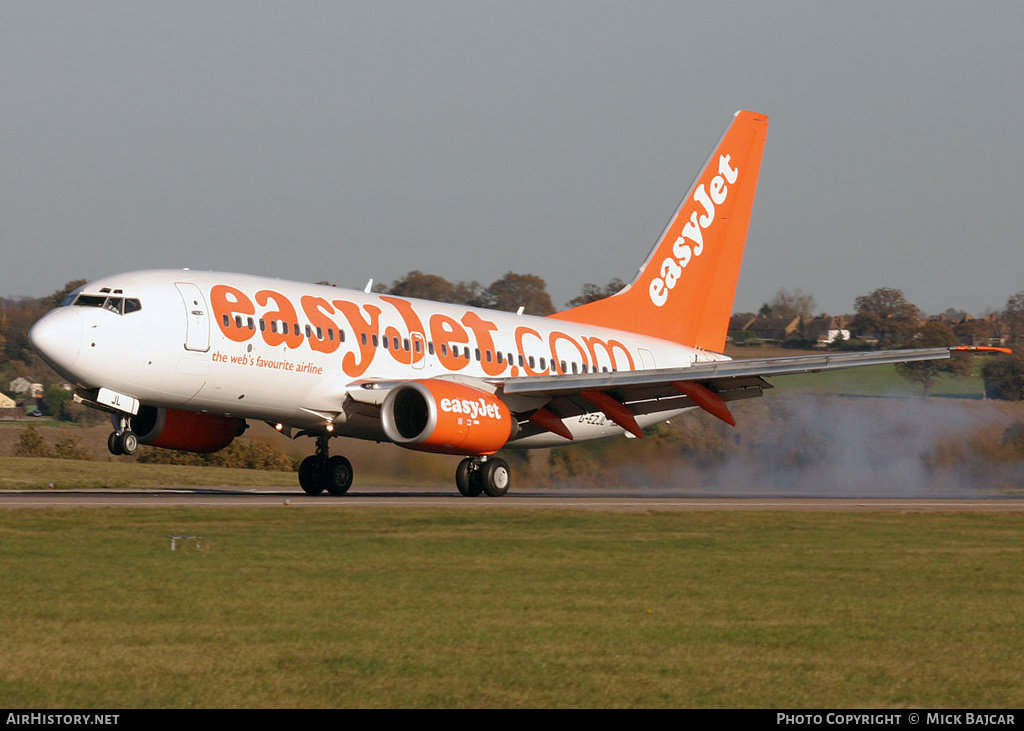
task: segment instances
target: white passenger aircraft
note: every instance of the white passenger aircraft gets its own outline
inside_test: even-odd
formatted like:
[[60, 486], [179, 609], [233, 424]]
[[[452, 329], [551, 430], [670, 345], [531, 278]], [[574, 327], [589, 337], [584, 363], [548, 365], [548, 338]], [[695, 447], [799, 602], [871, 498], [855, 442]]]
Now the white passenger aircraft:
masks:
[[352, 467], [343, 456], [329, 456], [329, 439], [338, 436], [393, 442], [410, 449], [465, 456], [456, 470], [456, 485], [463, 495], [505, 495], [511, 479], [508, 464], [494, 454], [504, 448], [549, 447], [619, 435], [642, 437], [642, 429], [698, 407], [733, 425], [727, 402], [761, 395], [767, 376], [905, 361], [949, 358], [949, 348], [820, 355], [734, 361], [722, 355], [768, 124], [765, 115], [742, 111], [737, 114], [630, 285], [611, 297], [542, 318], [237, 274], [188, 271], [143, 271], [107, 277], [79, 288], [31, 329], [30, 340], [47, 362], [73, 383], [82, 403], [110, 412], [114, 427], [107, 444], [113, 454], [133, 454], [139, 444], [201, 452], [219, 451], [245, 430], [247, 420], [264, 420], [286, 434], [314, 436], [317, 450], [300, 464], [299, 483], [306, 493], [344, 494], [352, 483]]

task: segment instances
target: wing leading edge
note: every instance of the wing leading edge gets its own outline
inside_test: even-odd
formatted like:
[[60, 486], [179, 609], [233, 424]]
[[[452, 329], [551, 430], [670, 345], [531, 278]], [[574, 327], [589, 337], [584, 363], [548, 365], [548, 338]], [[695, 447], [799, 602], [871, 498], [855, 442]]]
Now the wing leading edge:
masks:
[[640, 389], [670, 385], [677, 381], [721, 384], [730, 379], [786, 375], [903, 362], [948, 359], [951, 353], [949, 348], [929, 348], [836, 354], [719, 361], [674, 368], [571, 375], [535, 376], [508, 379], [503, 382], [503, 393], [536, 396], [561, 396], [585, 390]]

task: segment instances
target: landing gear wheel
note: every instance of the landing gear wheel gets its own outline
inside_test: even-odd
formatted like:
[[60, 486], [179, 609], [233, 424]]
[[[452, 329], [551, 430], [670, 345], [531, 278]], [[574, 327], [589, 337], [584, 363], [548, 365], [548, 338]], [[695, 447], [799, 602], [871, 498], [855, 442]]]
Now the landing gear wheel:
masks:
[[107, 443], [108, 451], [115, 456], [120, 456], [124, 453], [120, 451], [118, 436], [117, 432], [111, 432], [108, 438]]
[[128, 455], [133, 455], [137, 451], [138, 445], [138, 436], [133, 432], [129, 430], [115, 436], [116, 447], [119, 454]]
[[481, 464], [478, 473], [483, 492], [490, 497], [501, 497], [507, 493], [511, 484], [511, 475], [509, 466], [505, 461], [499, 458], [491, 458]]
[[351, 486], [353, 479], [353, 471], [349, 460], [342, 456], [329, 457], [324, 467], [321, 477], [322, 483], [327, 492], [332, 495], [344, 495]]
[[308, 456], [300, 464], [298, 475], [300, 485], [305, 493], [312, 495], [319, 495], [324, 489], [324, 484], [320, 478], [319, 459], [315, 456]]
[[480, 479], [480, 470], [476, 467], [474, 458], [465, 458], [459, 464], [456, 473], [456, 484], [459, 491], [462, 495], [469, 497], [475, 497], [480, 495], [483, 490], [483, 485]]

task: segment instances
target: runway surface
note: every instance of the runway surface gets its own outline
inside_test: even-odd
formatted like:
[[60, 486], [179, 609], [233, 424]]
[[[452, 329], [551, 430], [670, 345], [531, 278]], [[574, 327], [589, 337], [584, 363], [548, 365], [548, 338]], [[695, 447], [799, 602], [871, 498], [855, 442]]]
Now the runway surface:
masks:
[[0, 509], [136, 507], [273, 507], [295, 509], [377, 507], [457, 508], [470, 510], [517, 509], [562, 509], [624, 511], [791, 511], [868, 512], [1024, 512], [1024, 497], [986, 496], [940, 497], [847, 497], [760, 495], [698, 495], [679, 492], [628, 490], [588, 490], [558, 491], [521, 489], [502, 498], [466, 498], [452, 492], [428, 488], [368, 488], [353, 491], [344, 496], [309, 496], [293, 489], [176, 488], [139, 490], [54, 490], [0, 491]]

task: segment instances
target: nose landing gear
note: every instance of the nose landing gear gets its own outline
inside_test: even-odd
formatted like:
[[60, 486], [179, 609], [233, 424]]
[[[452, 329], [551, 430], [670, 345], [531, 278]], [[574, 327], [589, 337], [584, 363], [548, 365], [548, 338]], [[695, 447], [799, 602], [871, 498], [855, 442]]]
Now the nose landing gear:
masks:
[[138, 437], [131, 429], [131, 422], [129, 417], [121, 414], [112, 414], [111, 418], [114, 428], [107, 440], [108, 451], [115, 456], [125, 455], [129, 456], [135, 454], [139, 445]]

